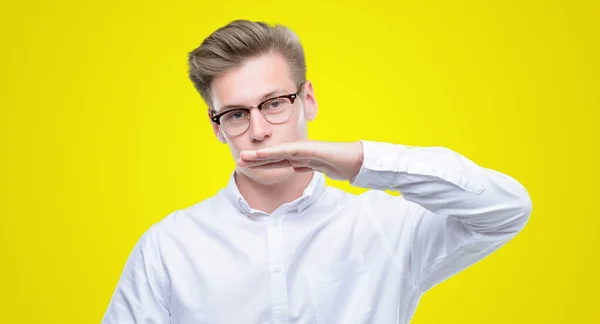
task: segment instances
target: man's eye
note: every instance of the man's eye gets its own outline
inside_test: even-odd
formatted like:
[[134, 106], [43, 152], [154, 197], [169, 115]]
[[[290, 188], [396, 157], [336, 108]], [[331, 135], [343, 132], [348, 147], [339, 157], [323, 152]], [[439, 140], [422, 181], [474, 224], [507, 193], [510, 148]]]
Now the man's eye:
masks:
[[274, 110], [282, 107], [284, 104], [283, 100], [279, 99], [271, 101], [266, 105], [266, 107], [267, 109]]
[[243, 110], [237, 110], [229, 113], [224, 116], [226, 122], [238, 122], [238, 121], [246, 119], [247, 115], [247, 112]]

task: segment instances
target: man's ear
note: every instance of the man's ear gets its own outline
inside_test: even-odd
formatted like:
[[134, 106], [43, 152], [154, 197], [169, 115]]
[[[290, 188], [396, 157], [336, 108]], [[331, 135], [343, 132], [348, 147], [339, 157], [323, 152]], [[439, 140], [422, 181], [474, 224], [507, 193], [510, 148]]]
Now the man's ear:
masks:
[[226, 141], [222, 132], [221, 131], [220, 126], [213, 122], [211, 118], [212, 118], [212, 115], [210, 111], [208, 111], [208, 117], [213, 129], [213, 132], [217, 138], [221, 143], [226, 144]]
[[304, 96], [305, 108], [304, 106], [305, 112], [305, 118], [310, 121], [313, 121], [316, 117], [318, 110], [318, 105], [314, 93], [312, 82], [307, 80], [304, 86]]

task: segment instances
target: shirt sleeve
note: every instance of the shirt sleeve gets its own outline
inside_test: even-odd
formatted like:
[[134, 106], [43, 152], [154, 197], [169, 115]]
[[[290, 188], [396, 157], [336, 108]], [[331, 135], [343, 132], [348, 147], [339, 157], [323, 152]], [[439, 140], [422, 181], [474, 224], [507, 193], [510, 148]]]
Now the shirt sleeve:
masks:
[[170, 315], [165, 296], [165, 287], [162, 263], [156, 244], [155, 234], [152, 226], [140, 239], [136, 244], [125, 265], [120, 278], [101, 323], [106, 324], [127, 324], [132, 323], [165, 324], [170, 323]]
[[[517, 235], [524, 227], [530, 216], [532, 205], [528, 192], [519, 182], [509, 176], [494, 170], [482, 167], [456, 152], [444, 147], [421, 147], [366, 141], [361, 141], [363, 145], [364, 160], [358, 175], [349, 181], [352, 185], [365, 188], [376, 189], [377, 193], [369, 195], [368, 207], [372, 213], [391, 214], [390, 221], [383, 225], [382, 233], [387, 233], [387, 242], [395, 242], [390, 249], [397, 259], [396, 264], [407, 264], [414, 290], [426, 291], [435, 285], [487, 256]], [[381, 190], [400, 191], [400, 197], [385, 194]]]

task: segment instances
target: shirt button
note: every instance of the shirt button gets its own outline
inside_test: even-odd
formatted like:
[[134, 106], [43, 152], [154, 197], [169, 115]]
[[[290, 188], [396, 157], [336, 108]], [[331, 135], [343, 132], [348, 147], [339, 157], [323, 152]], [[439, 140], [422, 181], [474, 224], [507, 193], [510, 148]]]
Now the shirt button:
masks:
[[281, 271], [281, 267], [277, 265], [273, 267], [273, 271], [276, 273], [279, 273]]

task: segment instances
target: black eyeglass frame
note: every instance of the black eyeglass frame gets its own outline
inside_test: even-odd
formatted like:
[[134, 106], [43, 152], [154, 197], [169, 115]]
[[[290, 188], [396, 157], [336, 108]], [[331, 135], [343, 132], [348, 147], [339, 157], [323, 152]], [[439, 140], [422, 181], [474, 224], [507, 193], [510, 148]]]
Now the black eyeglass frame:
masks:
[[[293, 105], [295, 100], [299, 96], [303, 89], [304, 85], [306, 81], [300, 85], [300, 86], [296, 93], [283, 95], [278, 96], [267, 99], [257, 105], [256, 104], [256, 109], [257, 108], [262, 111], [263, 106], [268, 102], [273, 100], [283, 98], [287, 98]], [[211, 120], [218, 125], [221, 125], [220, 118], [224, 115], [233, 111], [244, 110], [250, 113], [250, 110], [255, 107], [255, 106], [251, 106], [249, 107], [242, 107], [238, 108], [230, 109], [224, 112], [214, 115], [214, 109], [211, 113]]]

